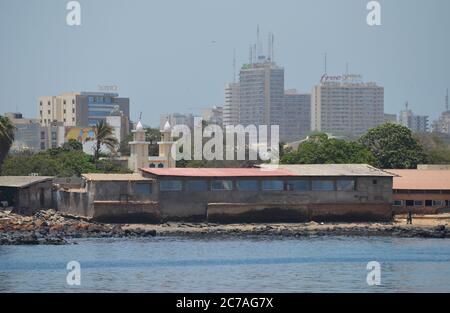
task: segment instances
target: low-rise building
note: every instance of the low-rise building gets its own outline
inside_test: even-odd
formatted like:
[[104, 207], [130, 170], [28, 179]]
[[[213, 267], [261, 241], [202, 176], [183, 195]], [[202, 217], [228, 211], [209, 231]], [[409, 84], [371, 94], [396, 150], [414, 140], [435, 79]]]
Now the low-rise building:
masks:
[[206, 220], [214, 222], [285, 222], [320, 221], [350, 221], [389, 220], [392, 216], [391, 206], [392, 196], [392, 175], [367, 165], [284, 165], [277, 169], [256, 168], [248, 169], [196, 169], [190, 168], [142, 169], [143, 176], [155, 179], [161, 216], [168, 219], [183, 219]]
[[366, 165], [286, 165], [276, 169], [256, 168], [141, 168], [141, 174], [84, 174], [85, 185], [78, 189], [58, 191], [58, 210], [90, 217], [95, 220], [124, 222], [129, 220], [158, 222], [167, 221], [204, 221], [228, 223], [233, 222], [291, 222], [324, 221], [389, 221], [392, 217], [392, 174]]
[[29, 213], [41, 209], [46, 209], [54, 207], [52, 191], [52, 177], [36, 176], [0, 176], [0, 203], [4, 206], [13, 207], [18, 212]]
[[412, 169], [410, 170], [388, 170], [395, 175], [393, 182], [393, 207], [394, 213], [406, 213], [410, 212], [418, 214], [434, 214], [446, 209], [450, 208], [450, 170], [441, 169], [419, 170]]

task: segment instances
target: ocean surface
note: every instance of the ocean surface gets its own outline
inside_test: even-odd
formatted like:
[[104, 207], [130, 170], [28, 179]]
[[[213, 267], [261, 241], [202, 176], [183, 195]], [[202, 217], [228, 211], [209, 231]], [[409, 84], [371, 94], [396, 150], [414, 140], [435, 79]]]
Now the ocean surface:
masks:
[[[450, 292], [450, 240], [438, 239], [360, 238], [329, 237], [296, 239], [252, 238], [202, 239], [157, 237], [142, 239], [90, 239], [76, 240], [77, 244], [61, 246], [0, 246], [0, 292]], [[366, 279], [370, 271], [366, 267], [369, 261], [380, 262], [381, 286], [369, 286]], [[77, 261], [80, 265], [80, 286], [67, 285], [66, 277], [70, 271], [66, 268], [69, 261]]]

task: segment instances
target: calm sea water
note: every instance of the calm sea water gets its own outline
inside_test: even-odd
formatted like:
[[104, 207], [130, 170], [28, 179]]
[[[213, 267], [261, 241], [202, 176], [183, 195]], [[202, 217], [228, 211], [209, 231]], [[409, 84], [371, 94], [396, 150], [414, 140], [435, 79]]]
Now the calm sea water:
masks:
[[[347, 238], [325, 237], [302, 239], [274, 239], [268, 238], [250, 239], [212, 239], [158, 238], [127, 240], [94, 239], [78, 240], [76, 245], [56, 246], [0, 246], [0, 292], [7, 292], [297, 292], [450, 292], [450, 240], [381, 238]], [[66, 284], [66, 264], [73, 259], [81, 263], [81, 286], [71, 287]], [[369, 271], [365, 268], [370, 260], [381, 262], [381, 286], [369, 287], [365, 279]]]

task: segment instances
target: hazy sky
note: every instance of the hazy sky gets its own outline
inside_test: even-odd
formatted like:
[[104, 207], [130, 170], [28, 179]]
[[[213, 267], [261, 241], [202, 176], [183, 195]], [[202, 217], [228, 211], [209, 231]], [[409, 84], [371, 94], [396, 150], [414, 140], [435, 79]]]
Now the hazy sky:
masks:
[[346, 61], [350, 63], [350, 71], [362, 74], [366, 81], [374, 81], [385, 87], [385, 112], [398, 113], [407, 99], [412, 109], [419, 114], [430, 114], [434, 119], [444, 108], [445, 89], [450, 87], [450, 0], [381, 0], [382, 26], [369, 27], [366, 22], [368, 0], [162, 0], [81, 0], [81, 26], [67, 26], [66, 21], [66, 0], [0, 0], [0, 113], [19, 110], [27, 116], [37, 116], [37, 97], [41, 95], [54, 95], [68, 91], [97, 91], [97, 85], [117, 84], [121, 96], [130, 97], [132, 120], [142, 111], [144, 123], [155, 125], [159, 124], [159, 114], [170, 112], [187, 112], [197, 108], [223, 104], [223, 86], [233, 78], [232, 55], [235, 48], [239, 65], [248, 61], [248, 45], [256, 40], [256, 25], [259, 23], [264, 44], [269, 30], [275, 34], [275, 61], [285, 67], [286, 78], [284, 86], [308, 93], [323, 73], [323, 54], [328, 52], [328, 74], [344, 73]]

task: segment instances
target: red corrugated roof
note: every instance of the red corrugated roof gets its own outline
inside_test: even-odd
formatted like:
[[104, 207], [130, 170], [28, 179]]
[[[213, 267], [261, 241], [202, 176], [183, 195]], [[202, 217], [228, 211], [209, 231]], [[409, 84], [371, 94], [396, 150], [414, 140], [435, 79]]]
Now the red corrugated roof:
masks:
[[158, 176], [166, 176], [189, 177], [269, 177], [292, 176], [297, 176], [288, 170], [284, 169], [275, 169], [265, 170], [257, 168], [143, 168], [142, 171], [146, 173]]
[[402, 190], [450, 190], [450, 170], [386, 170], [399, 176], [393, 178], [393, 189]]

